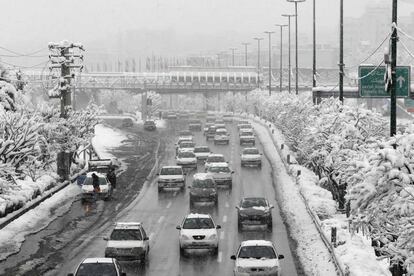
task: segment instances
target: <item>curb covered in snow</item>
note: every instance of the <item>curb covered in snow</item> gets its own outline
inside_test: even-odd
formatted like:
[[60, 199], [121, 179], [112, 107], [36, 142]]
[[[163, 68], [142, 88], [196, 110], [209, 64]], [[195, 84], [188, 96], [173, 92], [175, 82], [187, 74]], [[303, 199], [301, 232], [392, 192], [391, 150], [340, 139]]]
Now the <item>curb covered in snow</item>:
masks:
[[70, 184], [74, 182], [78, 176], [87, 171], [85, 170], [81, 170], [81, 171], [72, 176], [70, 180], [65, 180], [67, 181], [62, 182], [55, 187], [45, 192], [42, 196], [30, 201], [23, 207], [9, 214], [3, 218], [0, 219], [0, 230], [10, 223], [24, 214], [38, 206], [41, 203]]

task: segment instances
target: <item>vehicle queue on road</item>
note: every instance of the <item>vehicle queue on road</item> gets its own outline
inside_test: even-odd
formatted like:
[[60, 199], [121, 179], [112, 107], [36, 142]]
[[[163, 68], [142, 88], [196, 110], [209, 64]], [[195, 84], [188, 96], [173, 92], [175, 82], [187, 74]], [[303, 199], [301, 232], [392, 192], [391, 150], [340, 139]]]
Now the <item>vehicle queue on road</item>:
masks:
[[[209, 213], [191, 212], [196, 205], [210, 202], [216, 206], [218, 205], [218, 186], [231, 190], [234, 184], [232, 175], [234, 174], [222, 153], [211, 151], [208, 144], [212, 139], [215, 145], [230, 145], [230, 136], [226, 126], [234, 121], [232, 114], [226, 114], [219, 116], [212, 114], [207, 114], [203, 128], [201, 118], [189, 118], [188, 129], [180, 131], [175, 145], [176, 163], [163, 166], [157, 175], [157, 184], [159, 193], [170, 190], [189, 190], [190, 214], [183, 214], [184, 219], [176, 228], [179, 232], [179, 253], [184, 256], [191, 255], [191, 250], [202, 250], [217, 255], [219, 250], [219, 233], [221, 226], [216, 224]], [[110, 236], [106, 240], [105, 258], [90, 258], [83, 261], [72, 276], [90, 275], [84, 272], [102, 269], [111, 272], [104, 275], [126, 275], [118, 261], [123, 260], [138, 260], [143, 263], [147, 260], [149, 251], [149, 239], [141, 222], [118, 222], [115, 226]], [[230, 256], [235, 262], [233, 271], [234, 275], [280, 275], [280, 270], [279, 260], [285, 257], [278, 253], [272, 241], [258, 239], [243, 241], [240, 245], [235, 255]], [[260, 196], [241, 198], [239, 206], [234, 206], [237, 210], [237, 225], [239, 233], [247, 227], [265, 227], [267, 231], [272, 231], [272, 215], [271, 211], [274, 207], [270, 205], [267, 199]], [[240, 167], [255, 167], [261, 170], [262, 162], [262, 154], [254, 147], [256, 142], [253, 128], [247, 120], [239, 120], [237, 126], [239, 133], [239, 142], [242, 147]], [[206, 141], [206, 145], [196, 145], [192, 131], [203, 132]], [[204, 165], [204, 172], [197, 172], [193, 175], [191, 184], [187, 186], [187, 175], [190, 170], [197, 170], [200, 165]], [[171, 112], [166, 115], [166, 119], [176, 119], [180, 116]], [[194, 113], [191, 117], [198, 117]]]

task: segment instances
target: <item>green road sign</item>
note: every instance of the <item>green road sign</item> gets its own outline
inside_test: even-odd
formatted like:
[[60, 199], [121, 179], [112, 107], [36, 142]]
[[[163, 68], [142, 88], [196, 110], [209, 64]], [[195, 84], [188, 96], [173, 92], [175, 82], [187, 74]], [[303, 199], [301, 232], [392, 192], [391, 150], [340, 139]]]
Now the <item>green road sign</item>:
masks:
[[[390, 95], [385, 89], [385, 84], [384, 77], [386, 70], [386, 66], [380, 66], [375, 70], [376, 66], [359, 66], [359, 87], [360, 97], [379, 98], [390, 97]], [[410, 86], [411, 66], [397, 66], [396, 70], [397, 80], [397, 88], [396, 93], [397, 97], [409, 97], [410, 93]]]

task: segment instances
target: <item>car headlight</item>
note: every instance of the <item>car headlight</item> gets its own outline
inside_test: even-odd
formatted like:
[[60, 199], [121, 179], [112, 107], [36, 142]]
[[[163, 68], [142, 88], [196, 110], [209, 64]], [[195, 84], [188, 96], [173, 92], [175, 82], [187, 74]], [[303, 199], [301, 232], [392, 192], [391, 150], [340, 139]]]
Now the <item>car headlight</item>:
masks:
[[244, 213], [243, 213], [238, 214], [242, 217], [248, 217], [248, 215]]
[[210, 236], [209, 239], [209, 240], [213, 240], [217, 239], [217, 235], [215, 234], [214, 234]]
[[181, 235], [181, 239], [184, 240], [189, 240], [189, 237], [185, 235]]
[[248, 268], [243, 267], [239, 266], [236, 267], [237, 272], [248, 272]]

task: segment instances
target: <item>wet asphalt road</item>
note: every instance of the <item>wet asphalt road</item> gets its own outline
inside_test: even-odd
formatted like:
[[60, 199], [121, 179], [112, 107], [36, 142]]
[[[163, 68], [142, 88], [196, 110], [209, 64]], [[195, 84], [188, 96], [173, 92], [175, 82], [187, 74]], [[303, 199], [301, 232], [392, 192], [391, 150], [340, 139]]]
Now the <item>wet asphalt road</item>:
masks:
[[[139, 186], [126, 183], [143, 182], [143, 178], [153, 164], [151, 158], [140, 160], [143, 155], [143, 147], [137, 147], [136, 138], [138, 134], [131, 134], [131, 145], [114, 153], [118, 158], [126, 158], [129, 168], [119, 179], [118, 194], [112, 202], [100, 202], [87, 206], [81, 205], [80, 201], [74, 202], [70, 212], [59, 218], [46, 229], [28, 239], [21, 251], [32, 250], [34, 254], [20, 253], [10, 258], [5, 262], [12, 265], [5, 275], [14, 275], [28, 261], [38, 260], [37, 264], [24, 275], [66, 275], [74, 270], [83, 258], [103, 256], [106, 243], [103, 238], [109, 235], [115, 221], [141, 221], [150, 237], [150, 252], [148, 261], [144, 264], [137, 262], [122, 262], [128, 275], [152, 275], [156, 276], [171, 275], [232, 275], [233, 262], [229, 257], [235, 253], [241, 241], [249, 239], [264, 239], [273, 241], [279, 253], [286, 257], [281, 262], [283, 275], [299, 275], [300, 268], [291, 249], [295, 246], [290, 240], [278, 208], [271, 175], [272, 171], [269, 162], [263, 157], [262, 169], [240, 167], [240, 149], [236, 124], [228, 125], [231, 137], [230, 145], [214, 145], [212, 141], [206, 142], [201, 132], [196, 133], [195, 140], [197, 145], [209, 145], [213, 152], [224, 154], [234, 172], [232, 190], [220, 189], [219, 194], [218, 206], [195, 206], [190, 209], [188, 191], [166, 191], [158, 194], [156, 180], [148, 182], [137, 198]], [[217, 224], [223, 226], [219, 233], [219, 254], [215, 256], [203, 251], [191, 253], [184, 257], [179, 255], [178, 232], [175, 228], [189, 212], [209, 212]], [[273, 233], [259, 228], [239, 233], [237, 229], [237, 213], [235, 207], [244, 196], [265, 196], [275, 207], [273, 211]], [[161, 165], [175, 165], [175, 149], [174, 144], [179, 130], [186, 128], [185, 121], [170, 121], [167, 128], [159, 133], [148, 134], [148, 143], [153, 146], [161, 136]], [[192, 171], [187, 176], [187, 185], [191, 184], [192, 176], [196, 171]], [[256, 145], [262, 153], [263, 147], [257, 141]], [[198, 172], [204, 171], [204, 166], [198, 165]], [[126, 192], [119, 189], [131, 185]], [[144, 166], [146, 170], [142, 171], [140, 166]]]

